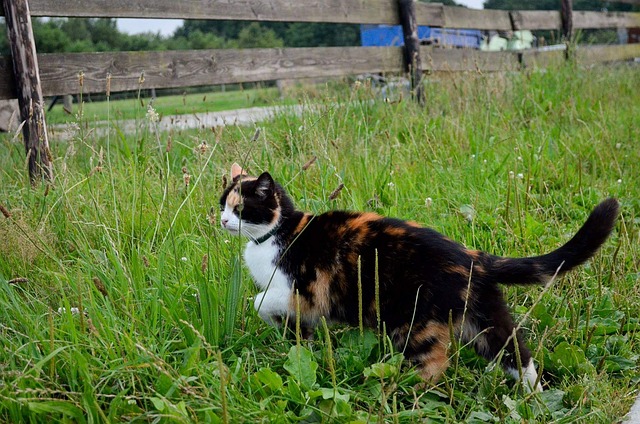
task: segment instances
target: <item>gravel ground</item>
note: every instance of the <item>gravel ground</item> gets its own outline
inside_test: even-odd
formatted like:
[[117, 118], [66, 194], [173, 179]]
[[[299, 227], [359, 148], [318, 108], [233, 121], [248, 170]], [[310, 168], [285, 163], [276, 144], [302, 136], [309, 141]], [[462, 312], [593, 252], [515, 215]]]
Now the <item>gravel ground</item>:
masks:
[[[298, 114], [302, 113], [303, 106], [299, 105], [288, 106], [257, 107], [225, 111], [183, 115], [164, 116], [157, 124], [158, 131], [164, 131], [195, 128], [206, 128], [230, 125], [251, 125], [269, 119], [277, 113], [283, 112]], [[67, 140], [73, 135], [73, 125], [63, 124], [49, 126], [49, 140]], [[118, 123], [118, 128], [125, 133], [134, 133], [136, 129], [148, 125], [147, 120], [129, 120]], [[93, 131], [100, 135], [106, 134], [110, 127], [106, 121], [96, 123], [91, 125]]]

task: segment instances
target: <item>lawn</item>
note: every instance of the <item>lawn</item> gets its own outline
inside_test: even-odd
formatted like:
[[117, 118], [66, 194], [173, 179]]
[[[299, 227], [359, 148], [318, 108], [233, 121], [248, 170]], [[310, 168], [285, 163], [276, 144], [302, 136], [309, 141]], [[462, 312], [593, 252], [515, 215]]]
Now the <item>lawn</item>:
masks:
[[[581, 69], [569, 66], [544, 72], [434, 75], [426, 83], [427, 106], [421, 108], [402, 97], [385, 103], [369, 84], [358, 82], [314, 96], [314, 103], [300, 115], [281, 113], [256, 128], [234, 127], [156, 132], [138, 98], [129, 102], [143, 129], [133, 136], [120, 133], [115, 125], [107, 136], [98, 136], [84, 121], [72, 126], [69, 140], [51, 140], [56, 178], [53, 186], [29, 186], [22, 145], [8, 136], [0, 141], [0, 203], [6, 211], [0, 218], [0, 422], [387, 422], [391, 423], [580, 422], [607, 423], [620, 421], [637, 395], [640, 312], [640, 186], [639, 68], [624, 65]], [[337, 209], [369, 210], [425, 224], [468, 246], [501, 255], [524, 256], [550, 251], [569, 239], [599, 201], [611, 195], [621, 199], [622, 213], [614, 234], [590, 262], [547, 287], [504, 287], [507, 300], [541, 371], [545, 392], [527, 395], [496, 365], [480, 359], [466, 346], [450, 345], [451, 366], [437, 386], [420, 387], [415, 369], [391, 348], [386, 334], [334, 325], [318, 328], [313, 343], [293, 340], [263, 323], [252, 308], [256, 290], [242, 262], [243, 242], [219, 229], [217, 201], [232, 162], [240, 162], [254, 174], [267, 170], [287, 188], [299, 208], [315, 212]], [[344, 187], [333, 201], [331, 194], [342, 183]]]
[[[72, 112], [65, 111], [61, 99], [47, 114], [47, 120], [50, 125], [61, 124], [76, 122], [80, 119], [90, 125], [97, 122], [130, 120], [143, 118], [150, 103], [160, 116], [181, 115], [186, 115], [277, 104], [283, 103], [279, 96], [279, 90], [274, 87], [264, 87], [262, 88], [236, 89], [225, 91], [217, 91], [158, 96], [154, 99], [144, 98], [148, 91], [128, 93], [128, 98], [110, 99], [109, 104], [103, 99], [92, 100], [92, 95], [76, 96]], [[81, 111], [83, 116], [80, 118], [76, 115]], [[83, 105], [77, 105], [80, 98]]]

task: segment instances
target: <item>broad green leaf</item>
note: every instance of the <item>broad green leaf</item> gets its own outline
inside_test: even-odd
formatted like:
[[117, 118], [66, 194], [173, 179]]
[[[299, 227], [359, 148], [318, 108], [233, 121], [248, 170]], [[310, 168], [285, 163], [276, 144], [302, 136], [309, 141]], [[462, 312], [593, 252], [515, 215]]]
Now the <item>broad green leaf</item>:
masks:
[[397, 374], [398, 369], [395, 365], [385, 362], [373, 363], [370, 367], [369, 367], [364, 370], [365, 377], [389, 378], [390, 377]]
[[378, 343], [378, 338], [375, 333], [368, 329], [367, 328], [361, 336], [359, 330], [355, 329], [354, 330], [346, 331], [340, 339], [341, 348], [342, 347], [354, 353], [364, 360], [368, 359], [374, 348]]
[[549, 412], [553, 413], [564, 409], [563, 398], [564, 400], [565, 392], [558, 389], [550, 389], [538, 394], [538, 396], [542, 401]]
[[303, 393], [300, 388], [300, 385], [293, 376], [290, 375], [287, 380], [287, 390], [289, 398], [294, 402], [303, 403], [305, 402], [305, 397]]
[[284, 368], [292, 375], [305, 391], [306, 391], [312, 388], [316, 382], [316, 372], [318, 365], [315, 361], [311, 352], [306, 347], [294, 345], [291, 348], [288, 355], [288, 360], [284, 363]]
[[262, 368], [254, 374], [255, 380], [259, 382], [263, 386], [267, 388], [272, 392], [279, 392], [283, 387], [283, 381], [280, 375], [268, 368]]
[[502, 399], [503, 403], [507, 408], [508, 409], [510, 418], [520, 421], [522, 418], [519, 414], [517, 410], [518, 405], [516, 401], [510, 398], [509, 396], [503, 395]]
[[342, 394], [338, 389], [328, 388], [321, 388], [320, 390], [322, 398], [325, 399], [339, 399], [348, 402], [350, 398], [351, 397], [347, 394]]
[[164, 401], [162, 399], [155, 397], [151, 397], [150, 400], [153, 404], [155, 409], [161, 412], [165, 409], [166, 405]]
[[42, 414], [59, 414], [76, 419], [77, 421], [82, 423], [86, 422], [82, 409], [71, 403], [66, 401], [41, 401], [39, 402], [28, 402], [29, 410], [35, 413]]
[[549, 356], [550, 362], [549, 366], [561, 374], [567, 374], [571, 375], [576, 374], [591, 374], [595, 369], [592, 364], [588, 360], [584, 352], [580, 347], [572, 345], [566, 342], [561, 342]]
[[478, 423], [493, 422], [497, 422], [500, 420], [490, 413], [482, 411], [473, 411], [465, 421], [467, 423], [471, 424]]
[[604, 365], [607, 372], [617, 372], [621, 371], [630, 370], [637, 368], [636, 360], [629, 359], [624, 357], [615, 355], [610, 355], [612, 356], [607, 356], [604, 362]]

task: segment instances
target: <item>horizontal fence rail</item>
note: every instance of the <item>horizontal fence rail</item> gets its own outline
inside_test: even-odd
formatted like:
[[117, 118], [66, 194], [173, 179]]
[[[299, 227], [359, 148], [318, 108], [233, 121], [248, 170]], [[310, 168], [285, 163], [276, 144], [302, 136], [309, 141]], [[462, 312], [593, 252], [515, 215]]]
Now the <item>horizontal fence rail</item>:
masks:
[[[30, 0], [31, 16], [64, 17], [92, 17], [226, 20], [371, 24], [400, 24], [396, 0], [353, 0], [347, 1], [325, 0], [181, 0], [83, 0]], [[515, 11], [470, 9], [431, 3], [416, 3], [417, 24], [438, 27], [489, 30], [552, 30], [561, 28], [560, 11]], [[573, 11], [574, 29], [587, 29], [629, 27], [640, 27], [640, 12], [607, 12]]]
[[[39, 54], [40, 73], [45, 96], [79, 92], [80, 88], [77, 75], [81, 70], [84, 74], [82, 92], [87, 93], [106, 92], [106, 76], [111, 74], [111, 91], [136, 90], [140, 88], [140, 76], [144, 74], [143, 88], [165, 88], [261, 81], [305, 77], [325, 77], [374, 72], [399, 72], [402, 67], [402, 53], [400, 47], [322, 47], [313, 48], [218, 49], [214, 50], [83, 53], [71, 54]], [[0, 97], [10, 97], [14, 91], [11, 67], [8, 60], [0, 60]]]
[[[107, 75], [111, 76], [111, 92], [128, 91], [143, 88], [174, 88], [218, 84], [253, 82], [282, 79], [295, 79], [302, 76], [311, 78], [341, 76], [368, 73], [398, 73], [402, 68], [402, 47], [323, 47], [315, 48], [242, 49], [142, 52], [54, 54], [39, 54], [40, 75], [44, 96], [50, 96], [79, 93], [105, 93]], [[422, 69], [426, 71], [500, 71], [534, 67], [544, 67], [564, 61], [565, 51], [524, 51], [517, 54], [510, 51], [488, 52], [466, 49], [442, 49], [423, 46], [421, 52]], [[605, 61], [616, 61], [640, 56], [640, 44], [604, 46], [581, 46], [576, 49], [576, 59], [578, 63], [588, 65]], [[0, 58], [0, 98], [15, 98], [16, 90], [10, 60]], [[83, 86], [80, 88], [78, 75], [83, 72]], [[139, 82], [143, 74], [144, 83]]]

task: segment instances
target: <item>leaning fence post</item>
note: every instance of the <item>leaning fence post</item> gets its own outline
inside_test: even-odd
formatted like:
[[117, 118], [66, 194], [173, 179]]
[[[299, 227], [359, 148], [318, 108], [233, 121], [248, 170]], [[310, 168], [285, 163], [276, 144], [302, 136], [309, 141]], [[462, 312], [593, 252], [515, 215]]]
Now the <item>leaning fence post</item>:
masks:
[[16, 84], [21, 120], [24, 121], [23, 132], [26, 152], [28, 160], [29, 174], [32, 184], [42, 177], [49, 181], [53, 180], [53, 176], [44, 110], [44, 101], [41, 88], [38, 64], [29, 8], [27, 0], [4, 0], [3, 4]]
[[416, 16], [415, 0], [398, 0], [399, 11], [399, 15], [403, 31], [404, 43], [404, 61], [405, 71], [410, 74], [412, 97], [421, 104], [424, 104], [424, 90], [422, 84], [422, 69], [420, 55], [420, 46], [418, 36], [418, 28]]

